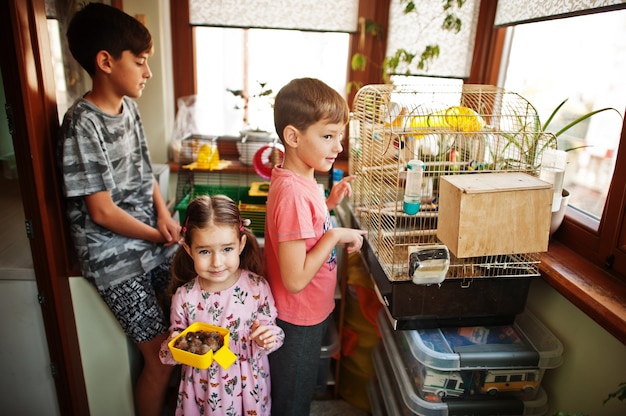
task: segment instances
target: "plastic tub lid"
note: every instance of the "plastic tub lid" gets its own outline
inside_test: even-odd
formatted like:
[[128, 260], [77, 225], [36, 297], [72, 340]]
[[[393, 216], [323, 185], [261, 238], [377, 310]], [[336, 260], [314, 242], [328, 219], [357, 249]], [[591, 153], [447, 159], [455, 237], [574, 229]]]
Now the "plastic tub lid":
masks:
[[[393, 343], [383, 342], [372, 354], [375, 369], [385, 400], [385, 405], [390, 415], [406, 415], [407, 411], [398, 410], [400, 406], [414, 414], [422, 416], [447, 416], [451, 414], [466, 414], [478, 411], [482, 414], [494, 414], [488, 411], [495, 411], [499, 412], [504, 410], [507, 414], [528, 416], [533, 415], [544, 415], [547, 410], [547, 396], [543, 388], [539, 388], [533, 400], [524, 400], [514, 397], [478, 400], [457, 400], [446, 402], [431, 402], [422, 398], [414, 384], [407, 368], [402, 361], [400, 353]], [[383, 334], [383, 341], [392, 337], [390, 326], [384, 324], [380, 326]], [[388, 400], [396, 400], [395, 405], [389, 405]]]
[[510, 325], [463, 327], [423, 329], [398, 332], [398, 338], [405, 337], [401, 342], [405, 343], [415, 359], [424, 365], [437, 370], [450, 371], [480, 368], [524, 367], [555, 368], [561, 365], [563, 348], [561, 342], [536, 318], [530, 312], [526, 311], [516, 317], [514, 324]]

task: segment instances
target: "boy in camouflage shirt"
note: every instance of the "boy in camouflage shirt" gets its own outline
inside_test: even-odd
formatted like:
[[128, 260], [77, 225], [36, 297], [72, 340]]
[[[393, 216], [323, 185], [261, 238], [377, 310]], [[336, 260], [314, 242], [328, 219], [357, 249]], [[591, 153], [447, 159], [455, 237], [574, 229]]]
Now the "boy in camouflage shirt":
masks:
[[147, 62], [153, 47], [150, 32], [134, 18], [113, 7], [98, 3], [89, 3], [76, 13], [69, 25], [67, 35], [71, 53], [92, 78], [92, 89], [70, 107], [64, 116], [61, 162], [71, 233], [84, 277], [93, 283], [128, 335], [134, 340], [143, 356], [144, 366], [137, 382], [135, 396], [136, 406], [140, 415], [160, 415], [172, 367], [161, 364], [158, 353], [161, 344], [167, 337], [169, 311], [164, 312], [157, 299], [168, 285], [170, 260], [177, 248], [180, 226], [171, 216], [154, 177], [139, 111], [134, 99], [140, 97], [147, 81], [152, 76]]

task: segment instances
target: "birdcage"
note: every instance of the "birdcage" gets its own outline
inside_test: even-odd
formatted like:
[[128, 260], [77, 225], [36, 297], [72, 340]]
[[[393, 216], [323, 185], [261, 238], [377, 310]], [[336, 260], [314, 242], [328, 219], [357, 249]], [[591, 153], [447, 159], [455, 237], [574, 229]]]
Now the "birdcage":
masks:
[[[408, 253], [410, 247], [437, 244], [438, 208], [439, 187], [442, 176], [504, 172], [521, 172], [537, 177], [543, 150], [557, 146], [553, 135], [541, 132], [539, 118], [533, 106], [518, 94], [488, 85], [442, 86], [415, 86], [369, 85], [360, 89], [354, 99], [350, 128], [350, 173], [357, 176], [353, 183], [352, 207], [360, 228], [368, 231], [367, 240], [390, 281], [410, 280]], [[457, 258], [451, 253], [445, 279], [514, 276], [538, 276], [539, 252], [486, 255], [468, 258]], [[418, 212], [407, 210], [406, 194], [408, 190], [407, 174], [411, 175], [411, 164], [419, 164]]]

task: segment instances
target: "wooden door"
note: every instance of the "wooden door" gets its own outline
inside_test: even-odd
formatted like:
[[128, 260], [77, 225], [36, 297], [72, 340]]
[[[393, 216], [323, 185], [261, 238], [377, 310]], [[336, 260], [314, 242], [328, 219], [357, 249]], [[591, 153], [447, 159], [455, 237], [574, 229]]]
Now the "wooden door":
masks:
[[0, 62], [6, 97], [6, 111], [12, 136], [23, 203], [38, 290], [60, 411], [65, 415], [89, 415], [89, 410], [68, 280], [70, 265], [67, 254], [69, 245], [67, 226], [63, 212], [61, 186], [55, 160], [55, 143], [59, 128], [44, 0], [8, 0], [0, 3], [0, 30], [2, 34], [0, 45]]

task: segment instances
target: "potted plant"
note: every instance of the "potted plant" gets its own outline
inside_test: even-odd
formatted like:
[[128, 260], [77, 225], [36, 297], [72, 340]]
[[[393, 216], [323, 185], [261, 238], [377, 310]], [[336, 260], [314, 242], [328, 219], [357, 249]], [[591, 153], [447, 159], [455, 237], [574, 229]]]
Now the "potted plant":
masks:
[[267, 87], [267, 82], [256, 81], [259, 87], [259, 91], [253, 94], [251, 94], [247, 91], [243, 89], [227, 89], [234, 97], [238, 98], [241, 104], [235, 104], [235, 109], [243, 111], [243, 118], [242, 120], [243, 124], [242, 131], [248, 130], [253, 131], [264, 131], [257, 126], [253, 128], [250, 125], [250, 117], [251, 105], [253, 106], [252, 110], [258, 111], [261, 106], [267, 105], [271, 107], [271, 97], [273, 90]]
[[250, 111], [259, 111], [261, 107], [266, 105], [271, 107], [271, 97], [273, 90], [267, 87], [267, 83], [263, 82], [257, 81], [259, 88], [258, 92], [251, 94], [242, 89], [227, 89], [232, 95], [238, 98], [242, 103], [236, 104], [235, 109], [243, 111], [242, 128], [240, 132], [241, 141], [237, 142], [237, 147], [239, 154], [239, 160], [244, 164], [250, 166], [253, 164], [253, 159], [256, 152], [272, 141], [272, 133], [261, 128], [257, 125], [252, 127], [250, 123]]
[[[607, 111], [615, 111], [621, 119], [621, 114], [617, 109], [610, 107], [607, 107], [589, 112], [580, 116], [552, 134], [552, 139], [546, 143], [546, 147], [550, 147], [559, 148], [559, 137], [572, 128], [582, 122], [599, 113]], [[555, 232], [563, 221], [568, 204], [570, 193], [566, 188], [562, 188], [561, 203], [559, 209], [553, 212], [550, 230], [550, 236]], [[545, 132], [549, 132], [551, 123], [557, 114], [569, 99], [565, 99], [553, 110], [546, 122], [541, 125], [541, 131]], [[589, 145], [568, 146], [562, 151], [569, 152], [591, 146]]]
[[[547, 149], [559, 150], [564, 142], [558, 138], [577, 125], [597, 114], [608, 111], [615, 111], [621, 118], [621, 114], [616, 108], [606, 107], [583, 114], [556, 131], [552, 130], [552, 122], [569, 99], [565, 99], [553, 110], [547, 120], [542, 124], [538, 117], [526, 119], [520, 115], [518, 119], [520, 128], [514, 132], [503, 134], [502, 137], [505, 143], [502, 149], [498, 149], [498, 154], [490, 149], [492, 162], [502, 170], [514, 164], [521, 164], [523, 169], [535, 172], [539, 172], [541, 168], [542, 156]], [[551, 236], [560, 225], [564, 217], [568, 204], [570, 193], [566, 188], [562, 190], [560, 205], [553, 210], [550, 234]], [[567, 146], [560, 151], [567, 153], [592, 145], [579, 145]], [[516, 154], [520, 156], [509, 160], [502, 158], [503, 154]]]

